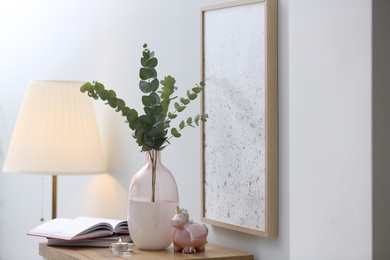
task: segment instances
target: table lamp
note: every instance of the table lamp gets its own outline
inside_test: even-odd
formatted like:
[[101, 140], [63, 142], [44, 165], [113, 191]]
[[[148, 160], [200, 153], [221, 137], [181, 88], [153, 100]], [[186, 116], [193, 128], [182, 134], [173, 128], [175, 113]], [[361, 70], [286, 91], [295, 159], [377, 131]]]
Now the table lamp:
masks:
[[84, 82], [74, 81], [46, 81], [30, 80], [18, 116], [2, 171], [46, 175], [52, 175], [52, 219], [56, 218], [57, 212], [57, 175], [70, 175], [103, 173], [106, 169], [92, 99], [80, 92], [80, 88]]

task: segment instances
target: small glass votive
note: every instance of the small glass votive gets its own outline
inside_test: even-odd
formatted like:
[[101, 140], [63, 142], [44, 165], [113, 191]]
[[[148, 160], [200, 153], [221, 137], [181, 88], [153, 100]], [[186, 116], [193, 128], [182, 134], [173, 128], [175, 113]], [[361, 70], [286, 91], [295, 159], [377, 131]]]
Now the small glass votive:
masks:
[[128, 255], [132, 254], [134, 249], [134, 245], [133, 243], [121, 242], [121, 240], [120, 240], [116, 243], [112, 243], [110, 246], [110, 250], [112, 255]]

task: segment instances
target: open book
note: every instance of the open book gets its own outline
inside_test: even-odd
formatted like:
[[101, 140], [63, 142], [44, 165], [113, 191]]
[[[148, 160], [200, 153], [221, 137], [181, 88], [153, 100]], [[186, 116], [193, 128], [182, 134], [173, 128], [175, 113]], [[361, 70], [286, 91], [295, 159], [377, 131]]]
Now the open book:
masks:
[[120, 234], [128, 234], [128, 228], [127, 221], [123, 220], [107, 219], [102, 218], [82, 217], [77, 217], [79, 218], [71, 219], [57, 218], [46, 222], [28, 232], [28, 235], [59, 239], [68, 240], [79, 240], [86, 239], [109, 236]]

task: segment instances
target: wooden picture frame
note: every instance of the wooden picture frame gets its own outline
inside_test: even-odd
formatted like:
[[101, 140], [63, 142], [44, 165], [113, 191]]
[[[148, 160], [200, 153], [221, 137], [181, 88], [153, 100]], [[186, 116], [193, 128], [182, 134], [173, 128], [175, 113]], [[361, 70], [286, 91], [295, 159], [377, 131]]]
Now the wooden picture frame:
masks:
[[202, 222], [229, 229], [266, 237], [273, 237], [278, 235], [278, 135], [277, 122], [278, 110], [277, 99], [277, 0], [242, 0], [203, 7], [201, 9], [201, 78], [206, 85], [202, 93], [201, 104], [202, 112], [209, 114], [209, 121], [201, 125], [201, 184]]

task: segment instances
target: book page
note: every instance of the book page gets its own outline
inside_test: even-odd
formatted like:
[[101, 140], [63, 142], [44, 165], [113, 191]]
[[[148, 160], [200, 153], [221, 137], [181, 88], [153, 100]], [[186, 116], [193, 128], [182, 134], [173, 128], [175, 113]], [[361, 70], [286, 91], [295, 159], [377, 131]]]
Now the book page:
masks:
[[51, 220], [35, 228], [26, 234], [30, 235], [62, 239], [70, 240], [75, 239], [89, 238], [105, 236], [112, 235], [113, 231], [112, 225], [116, 225], [122, 221], [118, 220], [107, 219], [84, 217], [80, 217], [75, 219], [69, 219], [59, 218]]
[[[104, 224], [108, 223], [111, 228], [113, 232], [115, 228], [115, 227], [122, 222], [124, 222], [124, 220], [111, 219], [99, 218], [87, 217], [81, 216], [74, 219], [76, 220], [76, 221], [85, 223], [89, 223], [89, 226], [93, 227], [91, 226], [98, 224]], [[127, 224], [127, 221], [126, 222]]]

